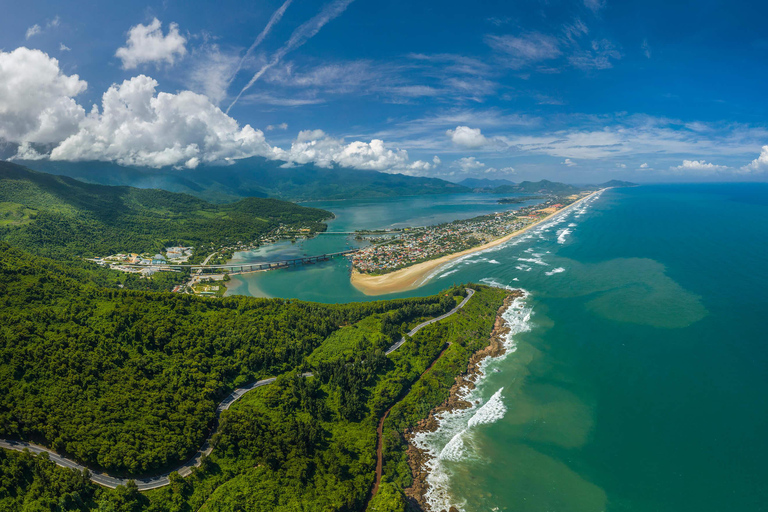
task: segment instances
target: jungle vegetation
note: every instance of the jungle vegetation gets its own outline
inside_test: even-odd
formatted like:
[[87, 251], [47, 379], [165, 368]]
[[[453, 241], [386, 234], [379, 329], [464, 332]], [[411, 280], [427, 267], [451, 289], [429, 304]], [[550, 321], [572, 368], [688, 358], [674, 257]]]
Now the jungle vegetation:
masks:
[[253, 241], [283, 225], [289, 228], [309, 228], [312, 232], [325, 230], [324, 220], [332, 217], [332, 213], [275, 199], [250, 197], [226, 204], [213, 204], [189, 195], [161, 190], [91, 184], [70, 178], [33, 171], [12, 163], [0, 161], [0, 239], [31, 252], [60, 259], [100, 256], [123, 252], [131, 253], [158, 252], [166, 246], [179, 244], [197, 246], [202, 244], [218, 246]]
[[[88, 271], [0, 244], [0, 387], [8, 391], [0, 397], [0, 436], [36, 441], [91, 466], [125, 474], [151, 474], [182, 461], [197, 449], [214, 423], [216, 403], [235, 387], [265, 376], [279, 376], [275, 384], [254, 390], [221, 415], [212, 455], [189, 478], [172, 477], [172, 485], [142, 494], [131, 485], [111, 491], [94, 485], [79, 474], [26, 454], [3, 452], [0, 462], [0, 510], [200, 510], [328, 510], [404, 510], [403, 488], [409, 484], [410, 470], [404, 458], [402, 433], [444, 399], [454, 376], [465, 369], [470, 353], [487, 343], [497, 310], [506, 292], [474, 284], [476, 295], [459, 313], [423, 329], [389, 357], [383, 351], [414, 324], [453, 308], [465, 293], [461, 286], [432, 297], [335, 305], [288, 300], [239, 297], [209, 299], [177, 294], [103, 288], [88, 278]], [[377, 422], [385, 410], [400, 399], [386, 424], [384, 481], [378, 496], [368, 503], [375, 467]], [[316, 375], [309, 379], [296, 376], [309, 369]], [[422, 375], [441, 353], [433, 369]]]

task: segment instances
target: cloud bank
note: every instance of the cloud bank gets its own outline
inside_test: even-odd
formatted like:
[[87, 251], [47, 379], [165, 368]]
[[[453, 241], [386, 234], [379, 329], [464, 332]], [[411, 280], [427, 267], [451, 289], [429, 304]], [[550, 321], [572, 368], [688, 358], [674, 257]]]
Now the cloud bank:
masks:
[[[381, 139], [347, 142], [318, 130], [302, 131], [288, 149], [272, 146], [266, 140], [263, 132], [248, 125], [241, 126], [204, 95], [189, 91], [170, 93], [158, 91], [158, 81], [143, 74], [113, 85], [103, 94], [100, 106], [94, 105], [89, 113], [74, 100], [76, 96], [86, 90], [88, 84], [76, 75], [68, 76], [61, 71], [57, 60], [38, 50], [20, 48], [10, 53], [0, 52], [0, 139], [18, 144], [16, 159], [42, 159], [77, 161], [112, 161], [120, 164], [159, 168], [167, 166], [194, 168], [203, 163], [218, 163], [256, 156], [285, 161], [289, 164], [313, 164], [323, 167], [339, 166], [360, 169], [417, 174], [428, 171], [439, 164], [439, 159], [429, 162], [410, 160], [406, 150], [389, 148]], [[53, 145], [49, 155], [40, 152], [33, 144]], [[283, 124], [272, 128], [287, 129], [287, 124]]]

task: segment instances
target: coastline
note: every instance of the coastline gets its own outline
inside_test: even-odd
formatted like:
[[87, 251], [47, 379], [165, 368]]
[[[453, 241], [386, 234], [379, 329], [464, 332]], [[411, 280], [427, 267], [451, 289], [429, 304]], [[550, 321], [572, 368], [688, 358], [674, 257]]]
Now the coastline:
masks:
[[363, 274], [352, 268], [350, 280], [354, 287], [366, 295], [373, 296], [408, 291], [422, 286], [432, 272], [441, 266], [456, 259], [498, 246], [526, 232], [560, 214], [565, 212], [605, 189], [599, 189], [567, 206], [521, 229], [485, 244], [469, 249], [417, 264], [385, 274], [376, 276]]
[[[403, 491], [411, 503], [417, 504], [422, 511], [432, 511], [426, 497], [429, 486], [427, 481], [430, 471], [428, 464], [432, 457], [427, 451], [417, 446], [414, 442], [414, 438], [421, 433], [436, 431], [439, 427], [438, 415], [442, 413], [471, 408], [474, 404], [464, 399], [467, 392], [475, 388], [477, 379], [482, 375], [482, 362], [489, 357], [498, 357], [506, 354], [505, 341], [512, 329], [504, 319], [503, 315], [516, 299], [524, 297], [525, 293], [520, 290], [513, 290], [505, 298], [502, 305], [498, 310], [488, 345], [474, 353], [470, 358], [466, 372], [457, 376], [454, 383], [449, 392], [449, 397], [441, 404], [430, 411], [427, 417], [419, 421], [414, 428], [405, 431], [405, 438], [408, 445], [407, 452], [408, 461], [413, 477], [413, 484]], [[454, 512], [456, 508], [452, 507], [449, 511], [439, 512]]]

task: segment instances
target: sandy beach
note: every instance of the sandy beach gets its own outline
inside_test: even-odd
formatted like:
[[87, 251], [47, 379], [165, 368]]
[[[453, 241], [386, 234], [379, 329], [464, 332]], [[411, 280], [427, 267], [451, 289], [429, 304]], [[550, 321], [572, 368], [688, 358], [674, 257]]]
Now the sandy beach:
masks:
[[363, 274], [353, 269], [351, 276], [351, 284], [366, 295], [373, 296], [400, 292], [418, 288], [426, 282], [429, 275], [438, 268], [453, 260], [498, 246], [527, 231], [574, 207], [595, 194], [606, 189], [601, 189], [590, 194], [526, 227], [483, 245], [417, 264], [382, 275], [371, 275]]

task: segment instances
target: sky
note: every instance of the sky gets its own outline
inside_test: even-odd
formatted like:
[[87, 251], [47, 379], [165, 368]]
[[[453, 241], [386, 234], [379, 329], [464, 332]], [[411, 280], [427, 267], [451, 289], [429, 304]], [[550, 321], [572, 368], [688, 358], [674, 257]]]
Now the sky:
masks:
[[472, 177], [517, 181], [543, 179], [585, 184], [617, 178], [640, 182], [768, 180], [768, 24], [768, 3], [731, 1], [538, 0], [461, 2], [450, 0], [335, 0], [102, 2], [29, 0], [5, 5], [0, 23], [0, 149], [16, 160], [114, 161], [121, 164], [184, 170], [258, 156], [285, 162], [284, 166], [315, 164], [459, 180]]

